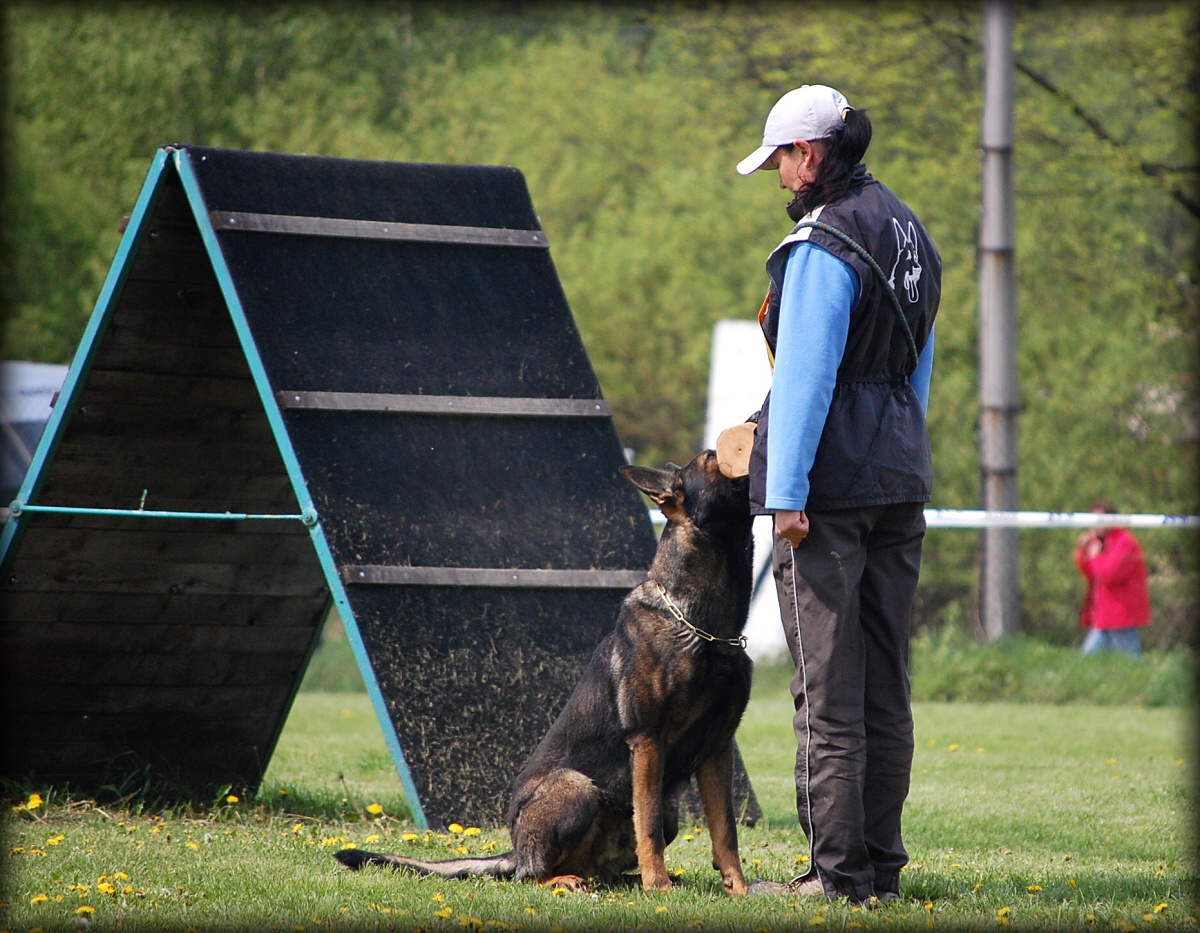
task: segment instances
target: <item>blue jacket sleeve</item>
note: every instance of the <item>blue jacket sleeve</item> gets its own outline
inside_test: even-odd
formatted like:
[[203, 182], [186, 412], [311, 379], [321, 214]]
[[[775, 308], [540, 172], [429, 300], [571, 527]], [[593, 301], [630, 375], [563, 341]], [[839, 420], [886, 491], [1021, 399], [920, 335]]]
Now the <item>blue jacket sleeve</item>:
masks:
[[918, 358], [918, 365], [910, 378], [910, 382], [920, 402], [923, 414], [927, 415], [929, 395], [934, 356], [934, 335], [936, 328], [932, 328], [928, 336], [927, 341]]
[[846, 345], [851, 311], [856, 304], [860, 285], [852, 267], [827, 251], [803, 241], [793, 245], [784, 276], [769, 412], [766, 495], [765, 507], [780, 510], [804, 510], [809, 492], [809, 475], [830, 406], [838, 370]]

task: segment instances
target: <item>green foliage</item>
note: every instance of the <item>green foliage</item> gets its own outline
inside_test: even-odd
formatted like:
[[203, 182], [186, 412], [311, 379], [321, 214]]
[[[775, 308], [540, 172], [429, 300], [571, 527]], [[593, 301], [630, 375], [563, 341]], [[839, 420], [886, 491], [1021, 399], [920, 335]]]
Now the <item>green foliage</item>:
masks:
[[[869, 110], [876, 130], [868, 167], [921, 215], [943, 254], [944, 284], [930, 416], [937, 507], [978, 507], [976, 232], [979, 218], [980, 18], [977, 6], [871, 5], [869, 16], [830, 16], [828, 5], [533, 5], [502, 2], [439, 5], [393, 3], [9, 4], [5, 11], [7, 66], [4, 268], [8, 303], [3, 341], [7, 357], [66, 362], [78, 340], [155, 146], [178, 142], [364, 158], [513, 164], [524, 171], [577, 322], [624, 441], [645, 464], [690, 458], [702, 434], [712, 325], [722, 317], [752, 318], [766, 285], [762, 262], [788, 225], [770, 172], [741, 179], [732, 167], [759, 138], [763, 116], [779, 94], [800, 82], [832, 83]], [[1017, 15], [1016, 168], [1021, 383], [1019, 502], [1024, 509], [1076, 511], [1102, 495], [1129, 512], [1196, 512], [1194, 389], [1197, 194], [1189, 61], [1197, 20], [1187, 3], [1147, 5], [1036, 4]], [[1066, 534], [1027, 531], [1022, 537], [1023, 627], [1061, 645], [1073, 640], [1079, 589]], [[921, 625], [973, 624], [977, 534], [951, 530], [930, 534], [921, 595]], [[1194, 535], [1171, 530], [1144, 537], [1154, 575], [1155, 645], [1179, 643], [1195, 615]]]

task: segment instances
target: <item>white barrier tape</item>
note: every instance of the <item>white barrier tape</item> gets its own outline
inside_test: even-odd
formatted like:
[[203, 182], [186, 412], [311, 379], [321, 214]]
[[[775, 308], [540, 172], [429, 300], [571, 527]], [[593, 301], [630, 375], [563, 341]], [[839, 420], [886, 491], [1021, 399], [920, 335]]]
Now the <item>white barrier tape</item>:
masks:
[[1098, 514], [1090, 512], [1063, 513], [1056, 512], [925, 509], [927, 527], [986, 528], [991, 527], [1044, 528], [1079, 528], [1084, 529], [1102, 526], [1117, 526], [1142, 528], [1171, 527], [1200, 528], [1200, 517], [1183, 515], [1143, 514]]
[[[926, 509], [924, 513], [928, 528], [962, 528], [1010, 527], [1023, 528], [1078, 528], [1085, 529], [1103, 526], [1115, 526], [1145, 528], [1200, 528], [1200, 516], [1151, 514], [1098, 514], [1089, 512], [1067, 513], [1053, 512]], [[656, 508], [649, 512], [655, 525], [665, 524], [665, 519]]]

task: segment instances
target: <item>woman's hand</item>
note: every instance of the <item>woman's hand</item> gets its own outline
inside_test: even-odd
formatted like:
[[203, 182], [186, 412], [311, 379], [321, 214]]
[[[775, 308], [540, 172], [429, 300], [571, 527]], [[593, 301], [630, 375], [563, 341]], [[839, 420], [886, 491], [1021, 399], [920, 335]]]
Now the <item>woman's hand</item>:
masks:
[[794, 549], [807, 537], [809, 530], [809, 522], [804, 511], [781, 511], [774, 512], [774, 529], [777, 536], [787, 539]]

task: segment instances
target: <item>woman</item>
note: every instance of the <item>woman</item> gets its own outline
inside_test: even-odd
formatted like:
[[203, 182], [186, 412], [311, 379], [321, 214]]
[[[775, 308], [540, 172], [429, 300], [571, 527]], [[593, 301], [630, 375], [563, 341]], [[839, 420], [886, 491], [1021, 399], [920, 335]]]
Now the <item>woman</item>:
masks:
[[[1142, 548], [1133, 534], [1123, 527], [1108, 525], [1091, 529], [1080, 536], [1074, 555], [1076, 565], [1087, 582], [1087, 589], [1080, 616], [1080, 627], [1086, 631], [1081, 650], [1085, 655], [1104, 650], [1122, 651], [1136, 658], [1141, 654], [1140, 627], [1149, 623], [1151, 615], [1146, 566]], [[1090, 510], [1096, 514], [1116, 514], [1116, 508], [1110, 503], [1102, 501], [1094, 504]]]
[[762, 145], [737, 166], [743, 176], [760, 169], [777, 171], [780, 185], [794, 196], [786, 210], [796, 225], [766, 261], [770, 288], [759, 317], [774, 361], [772, 389], [758, 416], [750, 467], [754, 511], [775, 516], [774, 572], [788, 646], [797, 668], [791, 684], [795, 707], [797, 805], [800, 823], [809, 841], [809, 870], [786, 884], [757, 882], [751, 893], [808, 894], [869, 904], [897, 899], [907, 854], [901, 838], [901, 815], [909, 784], [913, 745], [908, 664], [911, 617], [925, 528], [923, 510], [931, 492], [931, 469], [925, 421], [941, 275], [940, 255], [915, 214], [867, 172], [862, 160], [871, 139], [871, 121], [831, 87], [807, 84], [781, 97], [767, 118]]

